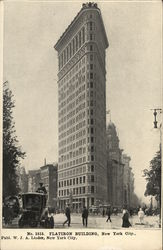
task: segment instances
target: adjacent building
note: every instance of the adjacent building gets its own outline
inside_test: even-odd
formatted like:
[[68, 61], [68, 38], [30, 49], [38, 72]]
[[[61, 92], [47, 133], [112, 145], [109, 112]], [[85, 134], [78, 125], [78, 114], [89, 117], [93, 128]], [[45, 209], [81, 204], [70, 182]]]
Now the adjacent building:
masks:
[[107, 177], [108, 197], [108, 201], [111, 206], [114, 207], [120, 208], [125, 207], [131, 208], [132, 207], [137, 207], [139, 203], [138, 199], [135, 193], [134, 192], [134, 175], [132, 171], [132, 168], [130, 163], [131, 159], [127, 154], [124, 154], [122, 149], [120, 149], [119, 142], [119, 138], [117, 132], [116, 127], [114, 123], [110, 122], [107, 127], [106, 133], [107, 143]]
[[65, 208], [67, 202], [70, 202], [73, 209], [78, 210], [84, 205], [89, 206], [107, 202], [108, 197], [107, 192], [107, 169], [106, 146], [106, 108], [105, 85], [106, 80], [105, 59], [105, 51], [109, 45], [102, 18], [101, 12], [97, 5], [93, 3], [83, 4], [82, 8], [74, 19], [70, 24], [54, 46], [58, 53], [58, 94], [59, 148], [58, 171], [58, 193], [59, 205], [61, 209]]
[[26, 193], [28, 190], [28, 176], [26, 172], [25, 167], [18, 167], [17, 172], [18, 179], [18, 183], [20, 190], [21, 193]]
[[106, 133], [107, 143], [107, 178], [108, 196], [108, 200], [109, 204], [113, 207], [122, 207], [123, 205], [123, 181], [124, 169], [124, 165], [121, 160], [122, 155], [122, 151], [119, 146], [119, 140], [116, 129], [114, 123], [110, 122], [107, 127]]
[[131, 207], [133, 204], [132, 199], [134, 192], [134, 175], [132, 171], [132, 169], [130, 165], [131, 158], [127, 155], [126, 154], [122, 154], [122, 161], [124, 165], [124, 166], [123, 189], [124, 205], [129, 206], [127, 207]]
[[54, 164], [48, 164], [46, 165], [41, 167], [40, 170], [40, 174], [41, 180], [43, 183], [47, 191], [47, 205], [50, 207], [57, 207], [57, 185], [58, 177], [57, 168], [58, 168], [57, 164], [53, 165]]
[[36, 169], [38, 170], [29, 170], [28, 173], [28, 192], [36, 192], [36, 191], [39, 186], [39, 184], [41, 180], [40, 169]]

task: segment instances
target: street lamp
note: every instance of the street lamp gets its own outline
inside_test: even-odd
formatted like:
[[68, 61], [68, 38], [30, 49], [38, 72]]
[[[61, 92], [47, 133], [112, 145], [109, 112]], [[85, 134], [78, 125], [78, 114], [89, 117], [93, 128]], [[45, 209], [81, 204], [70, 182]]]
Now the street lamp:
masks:
[[[160, 149], [161, 161], [162, 159], [162, 122], [160, 122], [160, 124], [159, 129], [158, 126], [157, 125], [158, 121], [157, 120], [157, 116], [158, 112], [157, 112], [158, 110], [160, 114], [162, 113], [162, 109], [158, 108], [154, 108], [156, 109], [150, 109], [154, 111], [153, 113], [154, 117], [154, 128], [157, 129], [158, 128], [159, 130], [160, 132]], [[159, 226], [161, 226], [161, 201], [159, 198], [159, 206], [160, 210], [159, 217]], [[161, 190], [159, 190], [159, 195], [161, 199]], [[156, 187], [157, 189], [160, 187]]]

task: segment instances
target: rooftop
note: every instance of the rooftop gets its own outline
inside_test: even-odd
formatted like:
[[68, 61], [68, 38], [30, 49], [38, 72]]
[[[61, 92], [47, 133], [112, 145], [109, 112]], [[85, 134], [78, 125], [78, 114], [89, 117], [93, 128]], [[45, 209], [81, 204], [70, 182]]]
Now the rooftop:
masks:
[[[79, 11], [73, 20], [70, 24], [66, 29], [62, 35], [60, 37], [57, 42], [54, 46], [54, 47], [57, 51], [57, 47], [60, 42], [62, 39], [66, 34], [68, 30], [75, 22], [76, 21], [83, 10], [91, 9], [95, 9], [99, 10], [100, 13], [100, 9], [98, 7], [97, 3], [91, 2], [87, 2], [89, 3], [83, 3], [82, 6], [81, 10]], [[103, 25], [104, 31], [105, 29]], [[107, 41], [107, 36], [106, 39]], [[106, 37], [106, 34], [105, 35]], [[108, 41], [107, 42], [108, 44]]]

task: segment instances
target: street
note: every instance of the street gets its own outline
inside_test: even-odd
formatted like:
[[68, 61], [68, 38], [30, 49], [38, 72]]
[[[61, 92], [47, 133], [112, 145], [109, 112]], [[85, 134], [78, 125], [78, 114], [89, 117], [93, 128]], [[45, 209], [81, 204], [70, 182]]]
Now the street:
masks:
[[[111, 221], [113, 222], [106, 222], [107, 216], [103, 217], [100, 215], [90, 215], [88, 218], [88, 227], [86, 228], [94, 229], [92, 228], [101, 229], [118, 229], [122, 228], [122, 214], [117, 214], [119, 215], [112, 215], [111, 217]], [[130, 217], [130, 222], [132, 226], [132, 228], [137, 229], [156, 228], [154, 229], [159, 228], [159, 216], [145, 216], [143, 225], [139, 224], [139, 219], [137, 215]], [[66, 219], [66, 216], [63, 213], [59, 214], [55, 214], [54, 216], [55, 228], [66, 229], [70, 228], [69, 227], [66, 223], [63, 227], [63, 223]], [[77, 228], [83, 229], [81, 214], [71, 214], [71, 224], [70, 229]], [[18, 218], [17, 218], [13, 220], [11, 225], [3, 225], [4, 228], [18, 228]]]

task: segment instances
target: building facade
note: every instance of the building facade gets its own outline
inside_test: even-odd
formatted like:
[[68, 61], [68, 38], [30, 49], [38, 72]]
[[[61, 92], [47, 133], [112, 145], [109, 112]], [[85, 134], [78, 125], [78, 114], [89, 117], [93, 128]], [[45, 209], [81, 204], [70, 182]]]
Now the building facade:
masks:
[[26, 172], [25, 167], [18, 167], [17, 174], [18, 178], [18, 182], [21, 194], [22, 193], [26, 193], [28, 190], [28, 176]]
[[108, 42], [100, 10], [95, 3], [83, 4], [83, 7], [60, 38], [54, 47], [58, 53], [58, 63], [59, 67], [58, 78], [58, 93], [59, 147], [58, 172], [58, 193], [59, 205], [61, 209], [65, 208], [67, 202], [70, 202], [73, 209], [78, 210], [84, 205], [89, 206], [107, 202], [107, 181], [106, 174], [107, 170], [106, 149], [106, 108], [105, 85], [105, 77], [106, 73], [105, 66], [105, 51], [108, 46]]
[[57, 207], [57, 185], [58, 177], [57, 168], [58, 168], [57, 164], [53, 165], [54, 164], [47, 164], [47, 165], [40, 167], [40, 172], [41, 180], [43, 183], [47, 191], [47, 206], [52, 207]]
[[36, 191], [39, 186], [39, 184], [41, 180], [40, 169], [36, 170], [29, 170], [28, 173], [28, 192], [36, 192]]
[[128, 207], [132, 207], [135, 206], [134, 195], [134, 175], [132, 171], [132, 169], [130, 165], [131, 158], [127, 155], [126, 154], [122, 154], [122, 161], [124, 165], [124, 169], [123, 186], [123, 193], [124, 201], [124, 205]]
[[107, 141], [107, 178], [108, 196], [108, 200], [109, 204], [113, 207], [122, 207], [123, 205], [123, 183], [124, 165], [121, 160], [122, 155], [122, 151], [119, 146], [119, 140], [116, 129], [115, 125], [111, 122], [110, 122], [107, 127], [106, 135]]

